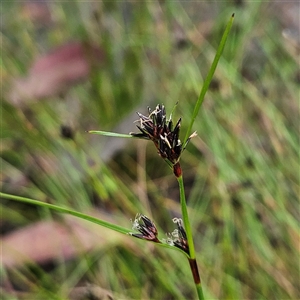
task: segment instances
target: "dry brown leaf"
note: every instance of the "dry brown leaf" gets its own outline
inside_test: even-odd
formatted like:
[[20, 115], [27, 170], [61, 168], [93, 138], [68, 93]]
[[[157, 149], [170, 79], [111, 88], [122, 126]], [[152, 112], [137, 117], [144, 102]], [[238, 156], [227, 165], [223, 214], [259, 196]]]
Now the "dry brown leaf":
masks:
[[68, 44], [64, 45], [50, 53], [37, 59], [30, 69], [27, 77], [15, 79], [12, 85], [11, 91], [9, 99], [15, 105], [21, 105], [25, 103], [41, 99], [58, 95], [66, 91], [70, 86], [86, 79], [91, 72], [92, 66], [96, 66], [105, 60], [104, 50], [86, 43], [77, 42], [73, 42]]
[[86, 285], [88, 286], [81, 287], [77, 287], [72, 290], [69, 295], [70, 299], [75, 300], [95, 299], [96, 300], [110, 300], [114, 299], [112, 293], [109, 291], [97, 286], [93, 285]]
[[52, 221], [42, 221], [34, 223], [28, 226], [9, 233], [1, 239], [2, 249], [2, 264], [8, 268], [20, 266], [28, 262], [45, 263], [60, 257], [62, 257], [67, 260], [75, 257], [81, 253], [105, 246], [109, 243], [113, 243], [122, 241], [122, 244], [126, 244], [124, 236], [112, 231], [70, 216], [64, 216], [64, 222]]

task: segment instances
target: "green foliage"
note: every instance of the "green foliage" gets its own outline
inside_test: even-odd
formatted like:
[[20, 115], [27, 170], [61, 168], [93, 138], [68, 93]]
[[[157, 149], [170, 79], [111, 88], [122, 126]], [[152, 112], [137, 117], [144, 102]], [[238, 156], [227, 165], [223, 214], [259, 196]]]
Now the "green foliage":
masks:
[[[87, 214], [91, 208], [109, 216], [111, 223], [130, 229], [130, 220], [139, 212], [150, 214], [158, 228], [160, 237], [173, 230], [171, 218], [180, 213], [179, 195], [174, 177], [153, 151], [153, 145], [145, 146], [145, 142], [132, 139], [117, 152], [113, 139], [86, 134], [87, 130], [101, 130], [116, 131], [125, 134], [135, 130], [135, 125], [123, 125], [122, 120], [138, 109], [163, 103], [169, 112], [178, 100], [174, 118], [182, 117], [182, 140], [185, 134], [202, 85], [216, 52], [216, 48], [227, 21], [233, 11], [236, 15], [231, 34], [202, 107], [192, 129], [197, 131], [198, 137], [193, 139], [182, 157], [182, 165], [197, 255], [206, 297], [210, 299], [297, 299], [300, 292], [298, 277], [299, 212], [298, 208], [299, 172], [299, 107], [297, 101], [297, 66], [281, 35], [276, 18], [271, 17], [266, 3], [250, 3], [238, 9], [226, 3], [210, 4], [170, 2], [163, 3], [153, 2], [136, 4], [123, 2], [89, 3], [79, 1], [72, 4], [56, 2], [49, 5], [54, 24], [39, 27], [28, 17], [19, 2], [3, 4], [2, 50], [2, 64], [3, 100], [1, 104], [1, 162], [2, 192], [24, 196]], [[34, 263], [13, 269], [3, 268], [4, 279], [33, 299], [65, 299], [73, 287], [89, 283], [111, 291], [121, 299], [191, 299], [194, 295], [194, 287], [188, 266], [182, 264], [183, 254], [157, 247], [129, 237], [121, 238], [110, 237], [108, 232], [107, 237], [99, 241], [99, 247], [91, 251], [78, 254], [67, 260], [63, 257], [54, 257], [52, 268]], [[56, 95], [41, 101], [29, 102], [22, 107], [11, 105], [12, 78], [26, 76], [30, 66], [37, 56], [69, 40], [85, 40], [103, 48], [106, 56], [103, 66], [93, 69], [88, 80], [72, 87], [62, 95]], [[5, 209], [4, 229], [21, 228], [38, 220], [58, 220], [47, 209], [21, 205], [3, 199], [2, 204]], [[61, 125], [70, 125], [75, 134], [73, 139], [62, 138], [60, 131]], [[206, 22], [202, 10], [207, 7], [213, 26]], [[3, 299], [13, 299], [13, 295], [5, 291]], [[109, 151], [112, 155], [104, 156]]]

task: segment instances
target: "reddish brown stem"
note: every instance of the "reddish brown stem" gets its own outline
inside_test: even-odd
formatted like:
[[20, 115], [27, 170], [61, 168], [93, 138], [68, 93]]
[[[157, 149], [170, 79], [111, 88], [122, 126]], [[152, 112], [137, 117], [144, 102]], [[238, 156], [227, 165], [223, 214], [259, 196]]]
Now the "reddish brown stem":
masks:
[[190, 266], [193, 276], [195, 284], [200, 284], [201, 282], [201, 281], [198, 268], [197, 264], [196, 259], [189, 259], [189, 262]]

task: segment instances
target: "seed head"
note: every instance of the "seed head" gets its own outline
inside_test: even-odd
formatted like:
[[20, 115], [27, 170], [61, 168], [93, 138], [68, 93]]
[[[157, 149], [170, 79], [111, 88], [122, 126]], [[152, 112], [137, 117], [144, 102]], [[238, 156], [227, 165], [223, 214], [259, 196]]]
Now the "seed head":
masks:
[[154, 223], [146, 216], [141, 214], [137, 214], [133, 223], [132, 229], [140, 232], [139, 234], [137, 233], [130, 233], [130, 235], [131, 235], [138, 238], [160, 243], [160, 242], [157, 237], [158, 234], [157, 229]]
[[168, 237], [166, 242], [169, 244], [179, 248], [189, 254], [189, 247], [188, 243], [185, 228], [184, 230], [182, 219], [178, 218], [173, 218], [172, 222], [173, 221], [177, 226], [177, 229], [176, 229], [171, 233], [168, 234]]
[[166, 115], [165, 106], [158, 104], [153, 112], [149, 107], [148, 110], [149, 114], [150, 115], [146, 116], [138, 112], [137, 113], [139, 117], [139, 124], [137, 126], [141, 133], [130, 133], [133, 137], [141, 138], [153, 141], [154, 144], [157, 149], [160, 156], [167, 161], [169, 165], [173, 167], [174, 173], [178, 178], [181, 174], [181, 169], [179, 164], [179, 160], [182, 153], [186, 147], [191, 138], [197, 134], [193, 133], [183, 146], [179, 138], [179, 135], [181, 123], [181, 117], [177, 122], [173, 129], [173, 123], [171, 117], [167, 120]]

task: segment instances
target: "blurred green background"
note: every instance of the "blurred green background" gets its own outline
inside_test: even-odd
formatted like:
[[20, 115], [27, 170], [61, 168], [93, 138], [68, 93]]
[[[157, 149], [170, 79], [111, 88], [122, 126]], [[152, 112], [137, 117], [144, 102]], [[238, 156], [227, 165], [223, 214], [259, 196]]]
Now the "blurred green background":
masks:
[[[152, 144], [146, 142], [109, 138], [87, 134], [87, 130], [105, 130], [126, 133], [137, 131], [134, 122], [137, 118], [136, 111], [147, 114], [147, 106], [153, 107], [162, 102], [169, 113], [178, 101], [173, 117], [175, 121], [182, 116], [182, 140], [204, 80], [227, 22], [234, 11], [236, 16], [228, 41], [202, 108], [193, 128], [198, 133], [182, 156], [182, 164], [199, 265], [206, 299], [299, 299], [299, 132], [299, 4], [295, 2], [233, 1], [173, 1], [15, 2], [1, 2], [1, 90], [1, 191], [32, 198], [81, 211], [129, 228], [136, 213], [141, 212], [152, 218], [159, 229], [159, 238], [173, 230], [172, 218], [180, 215], [179, 194], [176, 180], [170, 170], [157, 154]], [[2, 251], [1, 290], [3, 299], [113, 299], [195, 299], [195, 292], [188, 264], [180, 254], [68, 217], [28, 205], [1, 200]]]

